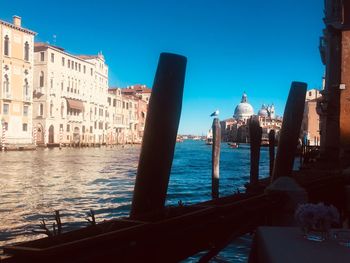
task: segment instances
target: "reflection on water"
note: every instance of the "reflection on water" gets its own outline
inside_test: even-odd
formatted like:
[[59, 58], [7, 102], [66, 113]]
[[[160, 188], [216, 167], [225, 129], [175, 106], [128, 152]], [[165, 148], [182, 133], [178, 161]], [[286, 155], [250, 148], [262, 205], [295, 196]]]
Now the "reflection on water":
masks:
[[129, 209], [136, 171], [139, 152], [139, 146], [122, 148], [87, 148], [81, 149], [65, 148], [61, 150], [57, 149], [42, 149], [32, 152], [11, 152], [1, 153], [0, 185], [1, 189], [0, 196], [0, 245], [4, 245], [7, 240], [20, 241], [33, 238], [32, 229], [39, 223], [42, 218], [52, 214], [54, 210], [60, 210], [62, 215], [62, 221], [73, 223], [67, 227], [73, 227], [74, 223], [85, 222], [86, 212], [92, 208], [96, 213], [98, 218], [107, 218], [126, 215]]
[[[42, 218], [49, 218], [55, 210], [60, 210], [65, 229], [69, 229], [86, 224], [86, 213], [92, 208], [95, 212], [97, 221], [114, 217], [125, 216], [129, 213], [140, 148], [139, 146], [128, 146], [124, 148], [119, 147], [85, 148], [41, 149], [31, 152], [12, 152], [0, 153], [1, 166], [0, 175], [0, 245], [27, 240], [39, 237], [33, 234], [33, 229], [38, 226]], [[175, 204], [181, 199], [186, 205], [210, 199], [211, 189], [211, 146], [207, 146], [201, 141], [184, 141], [186, 142], [177, 144], [167, 198], [167, 204]], [[237, 149], [232, 149], [223, 143], [221, 152], [220, 171], [220, 195], [230, 195], [238, 189], [242, 189], [249, 178], [249, 146], [243, 145]], [[266, 148], [262, 148], [260, 172], [262, 176], [268, 175], [268, 153]]]

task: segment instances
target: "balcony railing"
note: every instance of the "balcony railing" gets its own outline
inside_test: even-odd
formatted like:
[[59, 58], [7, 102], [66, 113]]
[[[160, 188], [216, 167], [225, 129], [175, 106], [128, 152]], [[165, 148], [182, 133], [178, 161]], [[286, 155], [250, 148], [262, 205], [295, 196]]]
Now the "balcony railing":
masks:
[[81, 122], [83, 121], [83, 117], [78, 115], [67, 115], [67, 120], [73, 122]]

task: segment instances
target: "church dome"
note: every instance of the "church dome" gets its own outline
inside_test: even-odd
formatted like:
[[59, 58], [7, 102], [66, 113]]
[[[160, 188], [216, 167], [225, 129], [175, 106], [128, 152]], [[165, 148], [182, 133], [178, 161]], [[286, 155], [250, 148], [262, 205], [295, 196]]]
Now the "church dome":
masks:
[[258, 113], [259, 116], [262, 117], [266, 117], [266, 119], [269, 115], [268, 111], [265, 105], [263, 104], [261, 108]]
[[241, 101], [236, 107], [234, 113], [234, 117], [239, 120], [245, 120], [249, 118], [254, 114], [254, 110], [253, 108], [248, 102], [246, 93], [243, 93]]

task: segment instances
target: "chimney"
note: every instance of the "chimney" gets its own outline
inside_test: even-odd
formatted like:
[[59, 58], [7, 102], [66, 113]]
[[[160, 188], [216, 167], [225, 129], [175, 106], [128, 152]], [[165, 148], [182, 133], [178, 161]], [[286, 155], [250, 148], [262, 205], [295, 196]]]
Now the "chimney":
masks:
[[21, 17], [14, 15], [13, 18], [13, 24], [17, 27], [21, 27]]

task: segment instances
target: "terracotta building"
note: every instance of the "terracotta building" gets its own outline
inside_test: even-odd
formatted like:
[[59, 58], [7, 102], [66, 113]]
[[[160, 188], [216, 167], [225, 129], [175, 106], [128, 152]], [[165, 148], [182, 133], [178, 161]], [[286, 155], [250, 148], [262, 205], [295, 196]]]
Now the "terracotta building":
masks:
[[301, 127], [301, 138], [303, 138], [305, 143], [312, 146], [316, 146], [320, 145], [320, 123], [319, 116], [316, 109], [318, 101], [322, 98], [320, 91], [316, 89], [308, 90], [306, 94], [304, 113], [303, 119]]
[[324, 19], [325, 27], [320, 43], [320, 50], [322, 61], [325, 65], [325, 87], [322, 92], [323, 98], [318, 104], [318, 110], [321, 120], [321, 151], [323, 159], [337, 165], [339, 158], [344, 160], [349, 159], [350, 151], [350, 56], [350, 1], [346, 0], [325, 0], [325, 15]]
[[145, 85], [135, 85], [124, 88], [110, 88], [108, 91], [108, 108], [109, 116], [108, 120], [109, 134], [109, 138], [116, 143], [140, 143], [142, 140], [146, 119], [149, 99], [151, 94], [151, 89], [146, 87]]

